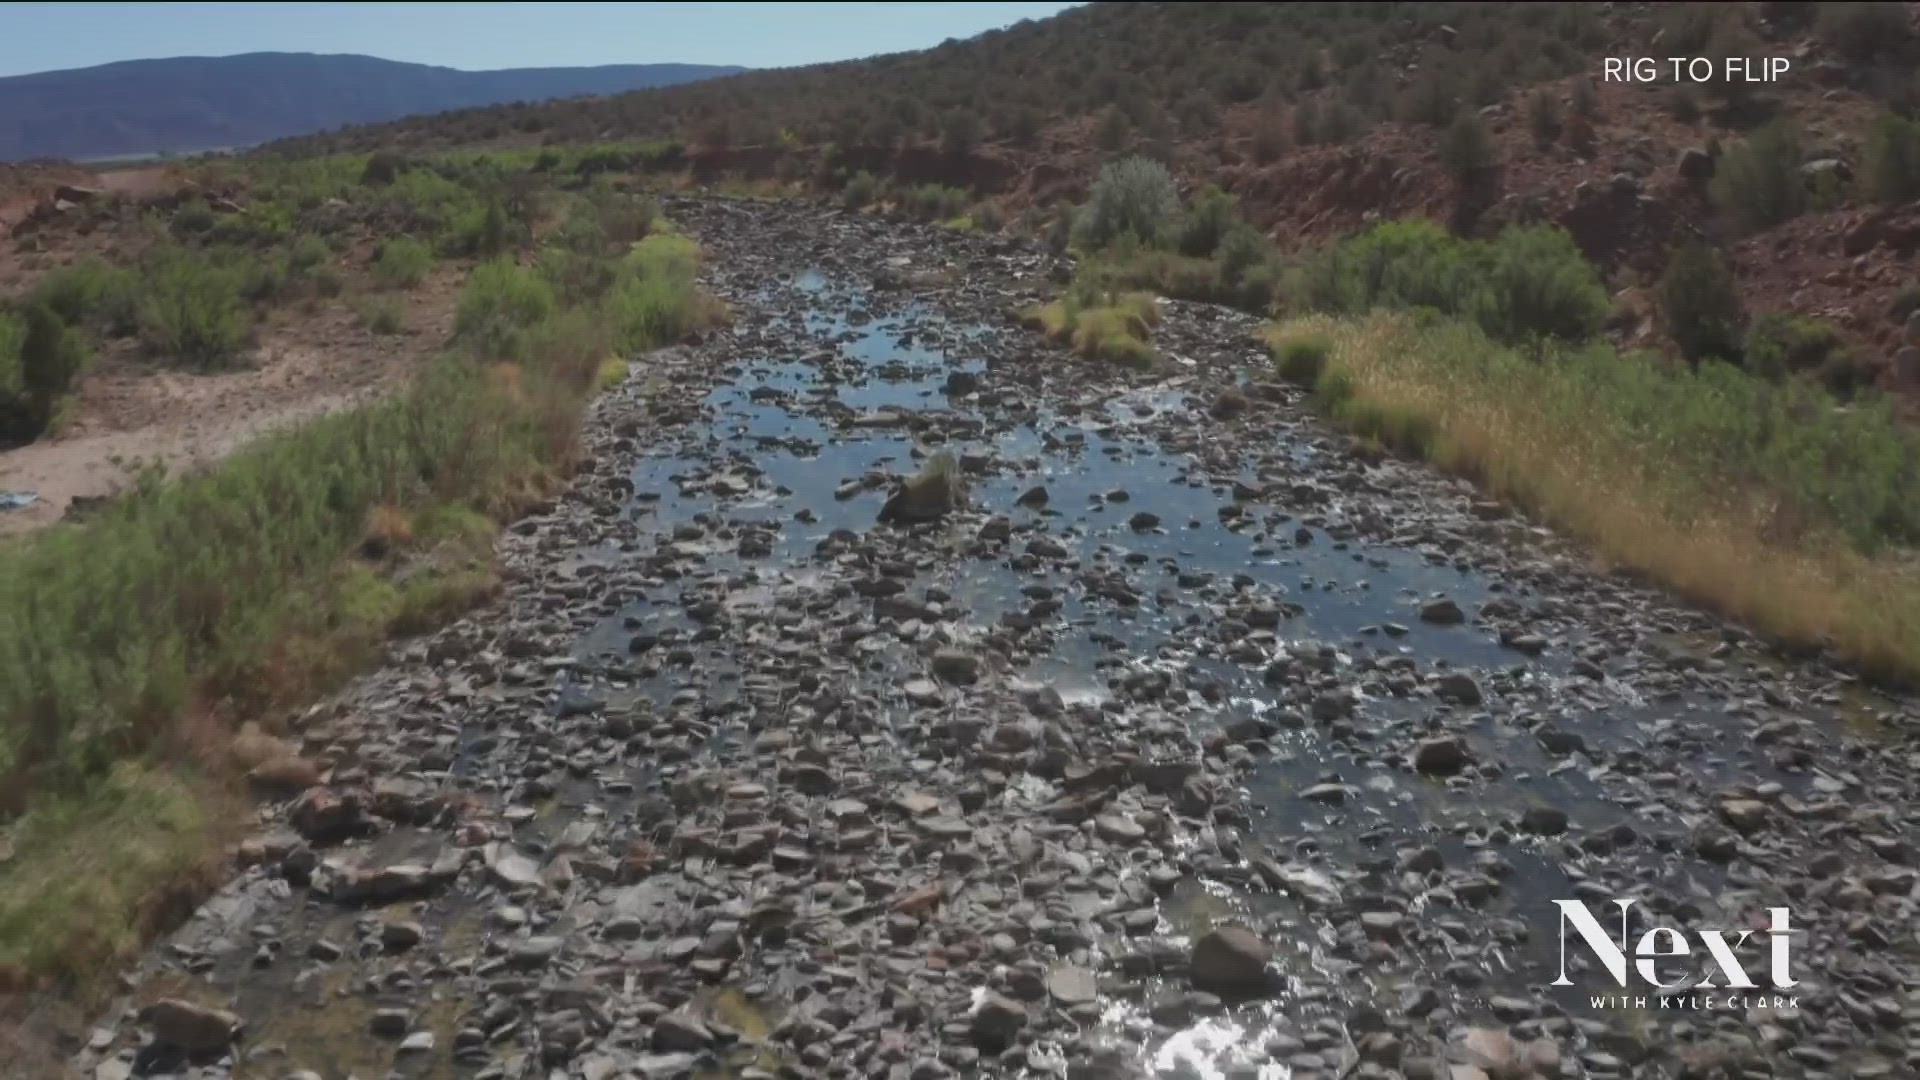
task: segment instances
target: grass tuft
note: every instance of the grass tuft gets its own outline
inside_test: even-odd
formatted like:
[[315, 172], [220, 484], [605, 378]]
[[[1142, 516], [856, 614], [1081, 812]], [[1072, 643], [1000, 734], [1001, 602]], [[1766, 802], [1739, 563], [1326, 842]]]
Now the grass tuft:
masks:
[[[1816, 388], [1800, 383], [1775, 384], [1715, 361], [1691, 368], [1618, 353], [1604, 343], [1565, 348], [1538, 360], [1501, 346], [1474, 326], [1379, 313], [1357, 321], [1312, 317], [1269, 328], [1267, 342], [1291, 378], [1312, 373], [1318, 401], [1361, 435], [1426, 459], [1592, 543], [1602, 556], [1784, 642], [1827, 645], [1871, 676], [1904, 683], [1920, 677], [1920, 581], [1910, 547], [1920, 536], [1920, 438], [1896, 421], [1889, 402], [1861, 397], [1842, 407]], [[1306, 363], [1303, 342], [1325, 342], [1324, 364]]]

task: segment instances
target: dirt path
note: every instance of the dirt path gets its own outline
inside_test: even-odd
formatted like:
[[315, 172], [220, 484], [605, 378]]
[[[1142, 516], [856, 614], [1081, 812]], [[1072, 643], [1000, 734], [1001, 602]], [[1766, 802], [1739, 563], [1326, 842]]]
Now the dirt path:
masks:
[[[1915, 703], [1867, 697], [1820, 665], [1781, 666], [1745, 634], [1588, 569], [1578, 553], [1417, 466], [1359, 456], [1266, 377], [1242, 315], [1174, 304], [1157, 336], [1170, 365], [1151, 375], [1088, 367], [1008, 324], [1049, 278], [1049, 258], [1014, 243], [775, 205], [684, 201], [668, 209], [705, 243], [736, 322], [702, 343], [655, 355], [595, 408], [592, 463], [567, 496], [502, 539], [512, 584], [497, 606], [394, 652], [390, 665], [289, 726], [302, 752], [330, 767], [329, 783], [276, 810], [235, 880], [141, 966], [130, 1007], [171, 999], [138, 1023], [110, 1015], [74, 1063], [90, 1075], [575, 1077], [1064, 1075], [1070, 1077], [1897, 1076], [1920, 1063]], [[1562, 989], [1556, 900], [1584, 900], [1604, 919], [1630, 898], [1637, 928], [1765, 929], [1769, 907], [1789, 909], [1793, 1008], [1699, 991], [1622, 1009], [1592, 1001], [1619, 988], [1578, 944]], [[968, 503], [922, 523], [876, 524], [896, 480], [938, 449], [953, 453]], [[1736, 952], [1765, 988], [1770, 952], [1757, 934]]]
[[442, 266], [423, 286], [402, 296], [403, 333], [379, 336], [366, 330], [349, 299], [291, 305], [268, 311], [246, 367], [209, 374], [166, 368], [138, 355], [131, 342], [116, 342], [82, 379], [63, 431], [29, 445], [0, 452], [0, 491], [32, 491], [38, 500], [21, 509], [0, 511], [0, 536], [27, 532], [61, 520], [74, 501], [107, 498], [127, 489], [143, 468], [159, 464], [174, 472], [202, 467], [226, 456], [259, 436], [393, 393], [451, 333], [452, 311], [463, 276], [457, 267]]

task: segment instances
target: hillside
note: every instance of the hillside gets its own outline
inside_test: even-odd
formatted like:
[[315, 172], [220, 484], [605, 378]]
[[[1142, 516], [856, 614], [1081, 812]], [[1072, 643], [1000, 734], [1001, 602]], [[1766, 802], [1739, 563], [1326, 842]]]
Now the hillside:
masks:
[[222, 57], [183, 57], [133, 61], [0, 79], [0, 161], [52, 157], [76, 159], [247, 146], [267, 140], [402, 117], [500, 103], [611, 94], [733, 73], [740, 68], [679, 64], [467, 71], [353, 55], [255, 53]]
[[[1897, 3], [1589, 4], [1112, 4], [1091, 5], [924, 51], [742, 76], [595, 100], [469, 110], [286, 142], [287, 153], [568, 143], [610, 136], [683, 141], [696, 174], [799, 178], [835, 190], [863, 170], [913, 183], [962, 184], [1015, 213], [1079, 199], [1102, 162], [1130, 153], [1162, 159], [1189, 189], [1216, 183], [1283, 249], [1300, 250], [1352, 232], [1376, 217], [1421, 214], [1484, 230], [1541, 219], [1568, 229], [1622, 297], [1635, 344], [1658, 343], [1643, 297], [1681, 240], [1706, 240], [1731, 262], [1749, 307], [1828, 319], [1872, 365], [1891, 370], [1908, 276], [1889, 263], [1905, 242], [1860, 246], [1868, 233], [1901, 238], [1913, 230], [1874, 209], [1905, 194], [1849, 179], [1867, 168], [1875, 120], [1920, 106], [1913, 5]], [[1788, 200], [1792, 221], [1752, 221], [1736, 205], [1761, 197], [1677, 168], [1690, 149], [1716, 161], [1774, 122], [1793, 130], [1767, 176], [1810, 186]], [[1792, 62], [1788, 78], [1768, 85], [1602, 82], [1607, 56], [1780, 56]], [[1443, 136], [1463, 116], [1483, 127], [1490, 145], [1468, 191], [1443, 156]]]

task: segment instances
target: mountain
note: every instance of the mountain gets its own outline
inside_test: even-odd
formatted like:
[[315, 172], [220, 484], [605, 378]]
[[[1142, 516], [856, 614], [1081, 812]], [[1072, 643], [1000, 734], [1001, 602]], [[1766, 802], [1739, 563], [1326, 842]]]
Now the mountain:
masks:
[[353, 55], [255, 53], [221, 57], [184, 57], [129, 61], [93, 67], [0, 78], [0, 161], [53, 157], [77, 159], [236, 147], [339, 127], [388, 121], [407, 116], [488, 105], [618, 93], [737, 73], [743, 68], [710, 65], [658, 64], [467, 71]]

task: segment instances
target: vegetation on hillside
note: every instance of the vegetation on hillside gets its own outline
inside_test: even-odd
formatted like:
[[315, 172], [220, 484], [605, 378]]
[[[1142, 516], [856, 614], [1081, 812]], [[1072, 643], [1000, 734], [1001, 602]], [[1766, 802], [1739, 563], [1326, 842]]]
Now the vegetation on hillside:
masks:
[[1770, 382], [1719, 361], [1680, 367], [1643, 355], [1622, 355], [1601, 341], [1558, 347], [1543, 357], [1514, 351], [1467, 323], [1383, 312], [1357, 318], [1308, 317], [1275, 326], [1268, 337], [1283, 372], [1312, 386], [1323, 407], [1362, 434], [1461, 474], [1596, 546], [1601, 553], [1696, 601], [1729, 613], [1784, 641], [1828, 644], [1872, 674], [1906, 680], [1920, 677], [1920, 593], [1910, 573], [1908, 552], [1920, 537], [1920, 436], [1897, 421], [1886, 399], [1860, 400], [1843, 409], [1819, 387], [1800, 381]]
[[[214, 860], [228, 815], [218, 809], [232, 760], [208, 710], [229, 718], [262, 717], [303, 700], [374, 657], [385, 635], [426, 628], [492, 590], [491, 524], [568, 475], [582, 403], [599, 387], [607, 360], [665, 342], [709, 316], [692, 283], [696, 250], [687, 240], [577, 229], [560, 233], [550, 254], [605, 268], [610, 287], [600, 296], [564, 296], [526, 259], [487, 261], [468, 279], [455, 341], [400, 396], [263, 439], [201, 475], [157, 475], [82, 523], [55, 527], [0, 547], [0, 781], [15, 858], [0, 867], [0, 984], [58, 976], [84, 977], [138, 942], [155, 898], [194, 881]], [[183, 358], [202, 363], [232, 354], [244, 326], [243, 267], [166, 247], [158, 282], [142, 283], [132, 319]], [[43, 346], [36, 335], [104, 324], [114, 290], [69, 277], [19, 319], [0, 319], [0, 379], [28, 394], [51, 392], [45, 350], [71, 370], [71, 345]], [[456, 167], [470, 193], [462, 199], [436, 187], [440, 205], [509, 206], [528, 223], [540, 205], [602, 220], [653, 221], [650, 205], [608, 189], [569, 193], [526, 185], [518, 202], [490, 202], [491, 169]], [[324, 161], [305, 168], [267, 166], [264, 190], [335, 190], [360, 182], [361, 162]], [[418, 280], [424, 249], [395, 238], [375, 260], [395, 288]], [[530, 230], [509, 231], [509, 244], [525, 244]]]
[[[546, 142], [565, 143], [605, 137], [677, 138], [694, 148], [778, 144], [783, 137], [802, 146], [887, 146], [909, 138], [957, 155], [987, 141], [1031, 146], [1049, 126], [1081, 118], [1098, 125], [1101, 149], [1149, 148], [1175, 131], [1213, 126], [1227, 109], [1254, 106], [1280, 117], [1301, 102], [1352, 115], [1352, 126], [1382, 119], [1434, 115], [1442, 126], [1453, 118], [1455, 102], [1474, 108], [1497, 101], [1508, 88], [1576, 72], [1607, 39], [1599, 9], [1589, 4], [1399, 3], [1195, 4], [1095, 4], [918, 52], [740, 76], [601, 99], [473, 110], [289, 141], [288, 148], [364, 149], [401, 145], [462, 145], [535, 132]], [[1404, 83], [1396, 73], [1416, 64], [1420, 77]]]

